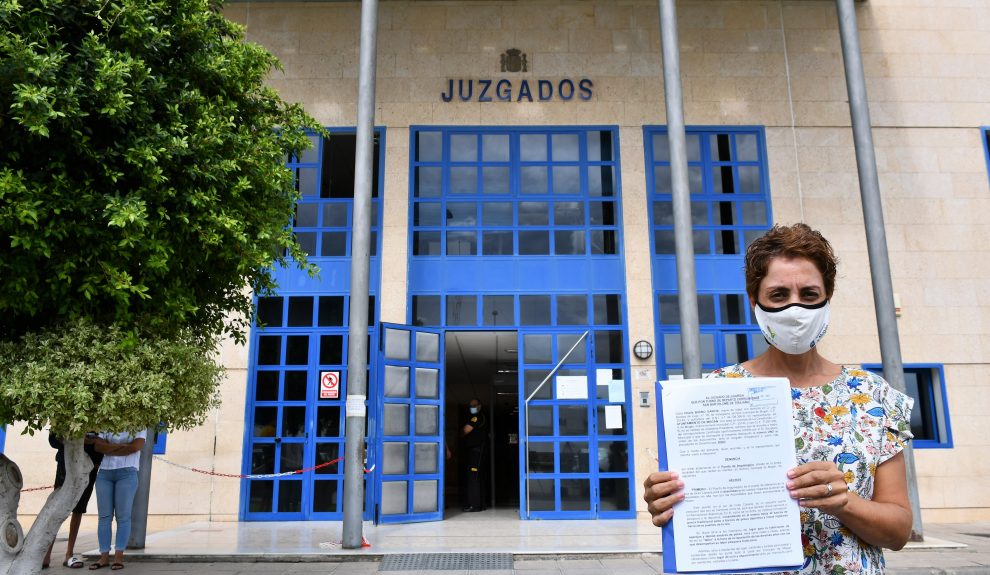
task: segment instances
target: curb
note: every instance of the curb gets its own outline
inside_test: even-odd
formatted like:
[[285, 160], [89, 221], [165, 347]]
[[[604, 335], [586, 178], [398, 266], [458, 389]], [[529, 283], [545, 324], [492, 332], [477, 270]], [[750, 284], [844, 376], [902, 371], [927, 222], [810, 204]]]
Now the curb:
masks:
[[[129, 553], [125, 556], [128, 562], [143, 563], [320, 563], [355, 563], [380, 562], [388, 555], [403, 555], [407, 553], [383, 553], [365, 552], [313, 553], [198, 554], [151, 554]], [[514, 561], [566, 560], [608, 559], [661, 557], [660, 553], [634, 551], [630, 552], [620, 552], [608, 551], [597, 553], [593, 552], [581, 553], [558, 553], [536, 552], [530, 553], [510, 552]], [[83, 560], [87, 561], [99, 559], [99, 554], [82, 554]], [[902, 575], [929, 575], [927, 571]]]
[[[289, 553], [283, 554], [274, 553], [266, 554], [195, 554], [142, 554], [128, 553], [124, 556], [128, 562], [141, 563], [318, 563], [322, 562], [331, 563], [349, 563], [380, 562], [386, 554], [341, 554], [323, 553], [293, 554]], [[83, 554], [82, 556], [86, 561], [99, 559], [99, 554]]]
[[990, 575], [990, 565], [974, 565], [969, 566], [942, 568], [911, 568], [887, 569], [887, 575]]

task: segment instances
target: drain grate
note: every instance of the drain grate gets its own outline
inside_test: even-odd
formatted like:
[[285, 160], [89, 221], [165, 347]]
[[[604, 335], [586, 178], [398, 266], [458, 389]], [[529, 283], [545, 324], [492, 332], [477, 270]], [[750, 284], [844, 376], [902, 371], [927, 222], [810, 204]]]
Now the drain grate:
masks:
[[419, 554], [402, 554], [386, 555], [380, 563], [379, 572], [388, 571], [450, 570], [513, 570], [513, 564], [512, 554], [507, 553], [421, 553]]

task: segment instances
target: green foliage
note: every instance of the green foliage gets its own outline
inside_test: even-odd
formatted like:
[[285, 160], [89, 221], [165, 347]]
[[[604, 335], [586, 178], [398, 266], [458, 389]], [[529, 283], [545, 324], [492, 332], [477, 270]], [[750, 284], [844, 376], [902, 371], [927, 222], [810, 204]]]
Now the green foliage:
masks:
[[115, 326], [99, 326], [86, 319], [75, 323], [28, 334], [16, 341], [0, 341], [0, 424], [23, 420], [29, 433], [49, 425], [58, 436], [77, 437], [94, 430], [130, 431], [152, 427], [163, 421], [172, 429], [188, 429], [201, 424], [209, 410], [219, 406], [218, 388], [225, 371], [213, 361], [210, 350], [204, 350], [189, 331], [166, 337], [148, 336], [140, 332], [124, 331]]
[[[310, 144], [303, 130], [317, 127], [298, 105], [288, 105], [262, 83], [277, 61], [261, 47], [243, 41], [243, 29], [221, 17], [217, 0], [0, 0], [0, 253], [0, 339], [12, 340], [27, 332], [86, 318], [127, 331], [159, 334], [168, 339], [194, 337], [209, 349], [223, 333], [243, 340], [251, 312], [250, 286], [262, 294], [274, 288], [273, 268], [284, 264], [286, 251], [298, 262], [306, 261], [288, 226], [297, 194], [284, 160]], [[74, 407], [84, 403], [80, 387], [61, 400]]]

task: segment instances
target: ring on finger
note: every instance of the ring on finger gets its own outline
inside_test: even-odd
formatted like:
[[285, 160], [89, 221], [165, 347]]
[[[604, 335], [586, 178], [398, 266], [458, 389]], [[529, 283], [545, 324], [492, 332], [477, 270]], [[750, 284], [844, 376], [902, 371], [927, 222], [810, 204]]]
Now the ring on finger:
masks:
[[831, 482], [825, 484], [826, 490], [825, 498], [826, 497], [830, 497], [831, 496], [833, 492], [833, 488]]

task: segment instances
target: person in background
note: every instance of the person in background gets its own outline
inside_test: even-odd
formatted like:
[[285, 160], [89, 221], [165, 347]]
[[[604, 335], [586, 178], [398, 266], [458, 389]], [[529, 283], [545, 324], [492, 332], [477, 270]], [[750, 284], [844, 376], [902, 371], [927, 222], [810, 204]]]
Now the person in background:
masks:
[[467, 512], [477, 512], [483, 510], [482, 490], [482, 469], [484, 462], [485, 447], [488, 441], [488, 425], [480, 400], [475, 398], [470, 401], [468, 419], [461, 431], [462, 444], [464, 445], [466, 457], [464, 462], [466, 483], [467, 500], [463, 510]]
[[[93, 445], [93, 434], [87, 434], [84, 447], [86, 453], [93, 463], [93, 467], [89, 474], [87, 485], [76, 505], [71, 512], [68, 537], [63, 566], [75, 569], [83, 567], [85, 562], [74, 554], [74, 547], [78, 534], [82, 517], [86, 512], [103, 455], [97, 452]], [[57, 436], [50, 432], [48, 440], [51, 446], [57, 450], [55, 458], [57, 463], [56, 475], [53, 488], [58, 489], [64, 484], [66, 472], [64, 450], [64, 444]], [[51, 554], [54, 546], [54, 542], [49, 547], [43, 562], [43, 567], [50, 566]]]
[[[115, 433], [103, 432], [93, 441], [96, 451], [105, 455], [96, 480], [97, 503], [99, 512], [98, 535], [100, 558], [89, 566], [90, 571], [109, 566], [113, 570], [123, 569], [123, 554], [129, 539], [131, 523], [131, 511], [138, 484], [138, 471], [140, 464], [140, 452], [146, 441], [146, 430], [133, 433]], [[112, 564], [109, 557], [112, 532], [112, 520], [116, 517], [117, 531], [114, 547], [114, 556]]]
[[[892, 387], [876, 374], [835, 364], [819, 354], [817, 346], [829, 324], [829, 304], [834, 292], [837, 260], [828, 241], [818, 232], [801, 223], [790, 226], [776, 226], [749, 246], [745, 260], [746, 289], [755, 318], [769, 346], [766, 352], [748, 361], [717, 370], [708, 377], [785, 377], [790, 379], [798, 466], [788, 472], [785, 486], [801, 506], [802, 540], [805, 558], [800, 574], [822, 575], [849, 572], [876, 574], [884, 571], [883, 547], [898, 550], [906, 544], [912, 529], [912, 513], [908, 499], [903, 448], [911, 436], [909, 424], [913, 400]], [[675, 505], [684, 498], [684, 483], [674, 471], [652, 473], [644, 483], [644, 497], [655, 526], [665, 526], [675, 512]]]

